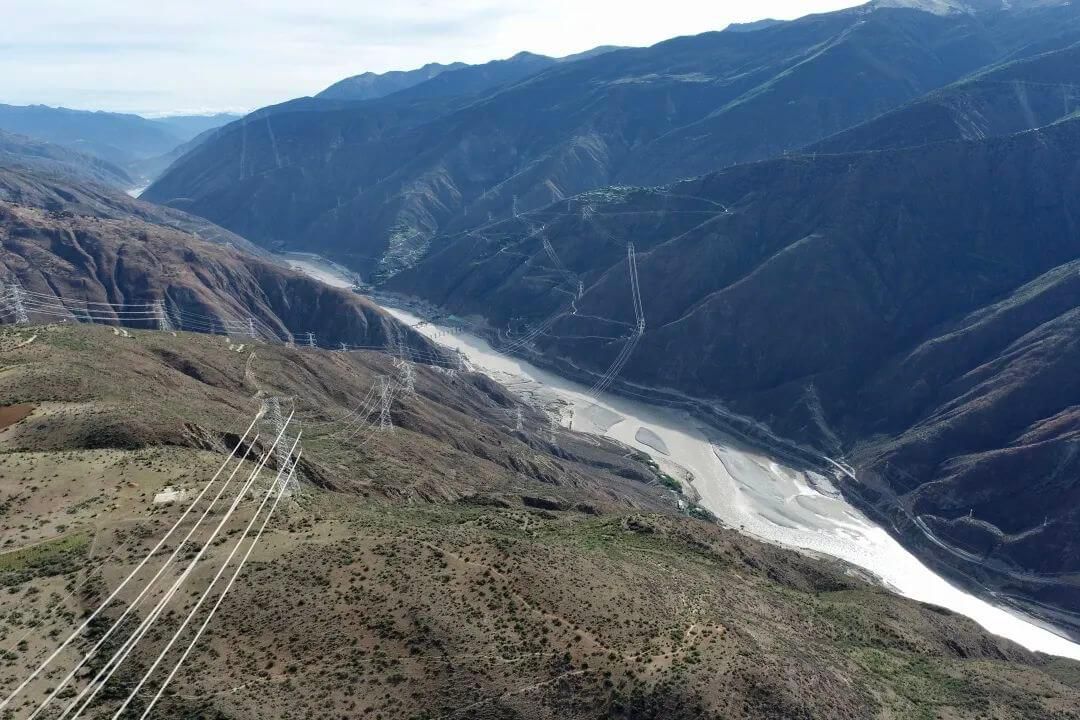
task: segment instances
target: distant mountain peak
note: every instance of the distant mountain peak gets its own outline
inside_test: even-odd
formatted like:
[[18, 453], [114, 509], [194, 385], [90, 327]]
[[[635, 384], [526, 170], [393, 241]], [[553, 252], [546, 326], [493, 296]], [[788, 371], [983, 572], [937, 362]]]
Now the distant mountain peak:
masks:
[[413, 70], [378, 73], [370, 71], [348, 77], [334, 83], [316, 95], [317, 98], [343, 100], [367, 100], [376, 99], [416, 85], [431, 79], [445, 72], [465, 68], [467, 64], [460, 62], [445, 64], [433, 62]]
[[939, 15], [966, 14], [971, 14], [983, 12], [1057, 6], [1070, 4], [1070, 0], [873, 0], [869, 5], [873, 8], [911, 8]]
[[726, 32], [751, 32], [768, 28], [777, 25], [783, 24], [785, 21], [769, 18], [743, 23], [731, 23], [723, 30]]

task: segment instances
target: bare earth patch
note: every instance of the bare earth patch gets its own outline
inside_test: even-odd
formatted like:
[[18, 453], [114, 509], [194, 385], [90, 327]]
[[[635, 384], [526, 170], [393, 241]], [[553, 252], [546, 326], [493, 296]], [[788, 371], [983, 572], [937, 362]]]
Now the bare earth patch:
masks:
[[18, 404], [16, 405], [6, 406], [0, 407], [0, 431], [19, 422], [31, 414], [36, 407], [29, 404]]

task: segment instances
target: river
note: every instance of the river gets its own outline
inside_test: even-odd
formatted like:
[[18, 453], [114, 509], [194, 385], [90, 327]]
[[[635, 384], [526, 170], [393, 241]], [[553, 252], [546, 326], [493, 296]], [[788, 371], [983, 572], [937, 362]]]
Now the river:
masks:
[[[563, 407], [562, 423], [578, 431], [603, 434], [651, 455], [667, 473], [691, 483], [702, 505], [729, 526], [766, 541], [844, 560], [876, 576], [882, 583], [904, 596], [940, 606], [969, 617], [991, 632], [1010, 639], [1030, 649], [1080, 660], [1080, 646], [1010, 611], [979, 598], [951, 584], [922, 563], [893, 538], [845, 500], [828, 477], [791, 468], [708, 427], [685, 412], [606, 393], [592, 401], [586, 387], [524, 361], [497, 352], [486, 341], [459, 328], [432, 323], [403, 308], [384, 306], [389, 313], [445, 346], [459, 350], [472, 368], [487, 374], [533, 402], [551, 407], [554, 402]], [[339, 275], [332, 284], [351, 287], [351, 278]], [[325, 282], [326, 266], [315, 261], [317, 273]]]

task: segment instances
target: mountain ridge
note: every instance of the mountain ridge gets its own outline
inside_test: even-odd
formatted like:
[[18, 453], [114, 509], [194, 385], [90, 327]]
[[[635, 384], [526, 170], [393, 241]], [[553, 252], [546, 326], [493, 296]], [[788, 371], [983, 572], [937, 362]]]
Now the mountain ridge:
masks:
[[[856, 9], [803, 18], [750, 33], [711, 33], [666, 41], [650, 48], [624, 49], [557, 66], [475, 96], [407, 102], [392, 95], [366, 104], [327, 107], [298, 102], [254, 114], [244, 124], [257, 132], [225, 129], [202, 149], [184, 157], [147, 190], [147, 198], [203, 215], [266, 246], [318, 251], [369, 275], [389, 276], [422, 255], [435, 234], [454, 232], [609, 184], [655, 184], [797, 149], [871, 117], [1021, 50], [1048, 31], [1080, 26], [1075, 7], [1056, 7], [1018, 14], [1000, 13], [976, 20], [966, 15], [943, 17], [908, 9]], [[841, 97], [834, 91], [837, 82], [852, 83], [853, 92]], [[256, 118], [273, 127], [273, 136], [255, 123]]]
[[[101, 322], [124, 325], [128, 305], [140, 306], [134, 315], [141, 329], [157, 329], [159, 319], [147, 315], [145, 304], [165, 301], [177, 327], [183, 327], [183, 318], [191, 317], [194, 325], [224, 330], [232, 320], [250, 318], [259, 324], [260, 338], [283, 342], [293, 334], [312, 332], [325, 343], [386, 346], [397, 343], [436, 359], [442, 356], [428, 341], [354, 293], [329, 286], [245, 249], [246, 241], [207, 224], [108, 191], [17, 170], [0, 168], [0, 274], [6, 283], [14, 280], [37, 298], [29, 309], [31, 319], [76, 321], [90, 303], [96, 305], [95, 316]], [[8, 323], [16, 320], [7, 306], [1, 319]]]

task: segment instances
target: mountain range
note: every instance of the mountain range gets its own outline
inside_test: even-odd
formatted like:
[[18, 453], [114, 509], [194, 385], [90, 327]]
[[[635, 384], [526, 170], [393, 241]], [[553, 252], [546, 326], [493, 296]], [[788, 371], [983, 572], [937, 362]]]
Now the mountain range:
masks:
[[59, 145], [0, 130], [0, 165], [7, 167], [23, 168], [54, 176], [117, 187], [130, 187], [134, 181], [125, 170], [114, 164], [91, 155]]
[[731, 411], [766, 424], [781, 436], [853, 461], [859, 482], [848, 490], [887, 516], [897, 532], [910, 542], [941, 539], [926, 551], [989, 582], [1025, 591], [1075, 614], [1079, 609], [1073, 577], [1080, 563], [1072, 537], [1077, 529], [1073, 415], [1080, 393], [1068, 370], [1076, 359], [1080, 236], [1075, 222], [1080, 118], [1017, 135], [859, 154], [803, 156], [751, 164], [663, 188], [598, 190], [523, 217], [446, 239], [424, 261], [392, 278], [387, 288], [422, 297], [459, 315], [483, 315], [490, 325], [522, 336], [538, 326], [535, 360], [596, 378], [632, 338], [635, 318], [625, 243], [633, 241], [647, 326], [621, 374], [634, 386], [669, 388], [697, 398], [720, 400]]
[[[603, 47], [561, 59], [524, 52], [500, 60], [350, 76], [318, 93], [236, 116], [148, 117], [0, 105], [0, 687], [18, 688], [5, 714], [36, 716], [52, 694], [66, 702], [108, 672], [84, 709], [95, 716], [135, 712], [154, 718], [369, 718], [531, 720], [885, 719], [1080, 720], [1080, 663], [1026, 649], [945, 608], [899, 596], [874, 570], [767, 542], [702, 508], [710, 480], [736, 503], [776, 482], [785, 500], [761, 515], [782, 537], [827, 495], [838, 534], [853, 504], [949, 581], [1080, 642], [1080, 124], [1080, 6], [1056, 0], [877, 0], [861, 7], [788, 21], [764, 20], [639, 48]], [[612, 409], [640, 399], [658, 413], [621, 415], [508, 373], [484, 374], [433, 340], [459, 328], [608, 397]], [[274, 250], [320, 253], [364, 275], [356, 289], [335, 288], [287, 267]], [[701, 439], [702, 465], [666, 444], [669, 420]], [[410, 328], [378, 303], [425, 317]], [[199, 607], [231, 566], [211, 609]], [[82, 618], [86, 632], [56, 648]], [[694, 477], [721, 465], [731, 478]]]
[[[1080, 627], [1075, 468], [1073, 415], [1080, 396], [1067, 371], [1076, 345], [1077, 182], [1080, 9], [1066, 2], [877, 2], [854, 9], [694, 36], [548, 66], [493, 86], [463, 84], [455, 96], [446, 80], [476, 68], [447, 71], [392, 94], [359, 102], [298, 101], [264, 109], [226, 128], [176, 162], [147, 192], [147, 198], [212, 220], [265, 247], [319, 252], [360, 271], [387, 290], [418, 296], [457, 314], [480, 316], [495, 340], [525, 336], [533, 341], [533, 358], [585, 379], [599, 379], [627, 345], [622, 390], [667, 389], [668, 397], [801, 458], [845, 457], [857, 471], [843, 490], [922, 556], [966, 583], [989, 591], [1074, 632]], [[626, 243], [635, 244], [645, 315], [645, 332], [636, 339]]]
[[[457, 62], [448, 64], [430, 63], [411, 71], [392, 71], [379, 74], [368, 72], [340, 80], [314, 96], [319, 99], [352, 101], [371, 100], [391, 95], [407, 97], [455, 96], [475, 93], [526, 77], [550, 66], [596, 56], [622, 48], [611, 46], [600, 46], [584, 52], [558, 58], [526, 52], [521, 52], [509, 58], [476, 65]], [[403, 92], [418, 86], [424, 86], [410, 93]]]
[[150, 119], [131, 114], [76, 110], [39, 105], [25, 106], [0, 105], [0, 131], [31, 138], [91, 156], [122, 170], [120, 177], [113, 172], [97, 176], [98, 180], [126, 189], [137, 183], [146, 184], [180, 154], [177, 150], [188, 146], [198, 137], [241, 116], [223, 113], [207, 115], [181, 115]]
[[201, 214], [265, 246], [315, 249], [372, 276], [388, 277], [424, 253], [434, 236], [488, 223], [595, 188], [615, 184], [660, 184], [801, 149], [988, 67], [1080, 40], [1078, 12], [1070, 5], [1035, 6], [1008, 10], [940, 15], [915, 9], [869, 6], [772, 25], [750, 32], [718, 32], [670, 40], [649, 48], [623, 49], [552, 66], [492, 88], [470, 89], [450, 98], [432, 86], [473, 67], [446, 73], [401, 92], [358, 104], [330, 105], [301, 101], [268, 108], [228, 128], [180, 160], [147, 190], [148, 199]]

